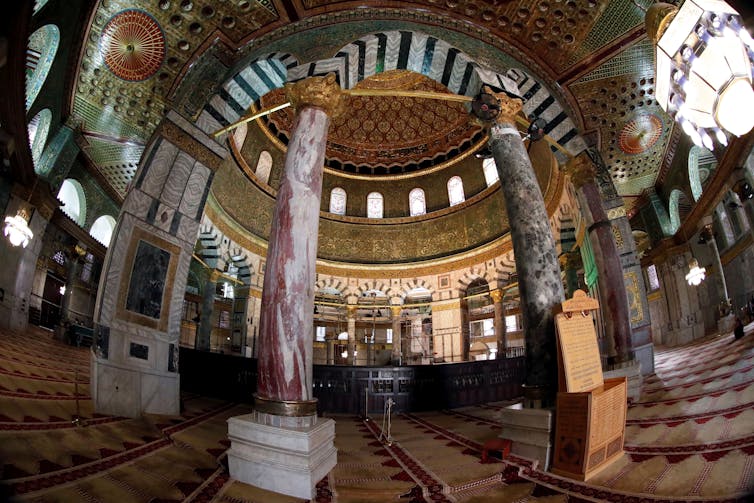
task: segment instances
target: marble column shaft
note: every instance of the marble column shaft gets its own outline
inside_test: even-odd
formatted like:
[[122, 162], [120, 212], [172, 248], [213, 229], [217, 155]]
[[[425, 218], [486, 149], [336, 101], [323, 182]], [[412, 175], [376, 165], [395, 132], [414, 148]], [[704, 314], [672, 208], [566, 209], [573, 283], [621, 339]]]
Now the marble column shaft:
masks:
[[499, 359], [505, 358], [507, 346], [507, 335], [503, 299], [503, 292], [500, 290], [494, 290], [490, 292], [493, 302], [494, 313], [493, 324], [495, 334], [497, 342], [497, 353], [496, 357]]
[[604, 208], [597, 184], [592, 180], [577, 187], [577, 194], [580, 200], [582, 213], [586, 219], [588, 227], [588, 234], [594, 254], [598, 275], [600, 304], [603, 315], [602, 319], [607, 336], [611, 337], [614, 343], [615, 355], [608, 355], [609, 363], [619, 363], [629, 361], [633, 358], [629, 306], [623, 275], [623, 270], [611, 227], [611, 223]]
[[355, 364], [356, 352], [357, 345], [356, 344], [356, 306], [347, 306], [347, 322], [348, 344], [347, 349], [348, 353], [348, 357], [347, 359], [352, 365]]
[[491, 128], [489, 144], [498, 170], [510, 228], [518, 277], [526, 352], [526, 386], [543, 388], [546, 399], [552, 398], [557, 388], [557, 367], [553, 308], [563, 302], [564, 294], [554, 240], [542, 194], [524, 144], [510, 114], [507, 118], [498, 118], [498, 123]]
[[402, 350], [401, 317], [402, 308], [400, 307], [391, 306], [392, 324], [392, 358], [393, 364], [402, 364]]
[[312, 400], [312, 379], [313, 347], [311, 337], [313, 318], [315, 274], [320, 204], [325, 146], [330, 119], [324, 109], [304, 105], [297, 113], [288, 147], [283, 175], [277, 198], [271, 229], [264, 282], [260, 326], [260, 347], [257, 394], [264, 399], [282, 401]]
[[211, 334], [213, 326], [212, 320], [217, 283], [219, 276], [219, 271], [211, 270], [208, 278], [204, 285], [199, 324], [197, 328], [195, 343], [195, 349], [206, 351], [211, 351]]

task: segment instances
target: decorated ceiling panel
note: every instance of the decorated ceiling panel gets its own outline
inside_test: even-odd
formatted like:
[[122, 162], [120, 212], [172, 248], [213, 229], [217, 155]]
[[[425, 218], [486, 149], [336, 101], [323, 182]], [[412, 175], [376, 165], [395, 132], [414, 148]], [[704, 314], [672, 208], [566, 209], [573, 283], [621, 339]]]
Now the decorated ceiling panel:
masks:
[[[540, 0], [468, 1], [428, 0], [396, 3], [376, 1], [353, 2], [338, 0], [100, 0], [95, 8], [82, 48], [81, 64], [76, 72], [71, 104], [73, 119], [91, 139], [86, 152], [119, 193], [124, 193], [142, 149], [168, 109], [173, 108], [193, 120], [228, 77], [253, 61], [281, 51], [300, 63], [333, 58], [338, 49], [368, 34], [393, 30], [422, 31], [460, 48], [479, 64], [500, 72], [519, 67], [547, 88], [578, 132], [597, 143], [619, 193], [625, 196], [629, 207], [643, 190], [654, 185], [671, 145], [672, 124], [654, 100], [652, 46], [641, 31], [647, 0]], [[362, 166], [369, 173], [407, 170], [409, 163], [444, 163], [454, 144], [466, 146], [479, 132], [464, 119], [461, 107], [397, 100], [391, 106], [365, 100], [353, 106], [351, 116], [334, 121], [329, 157], [342, 165]], [[383, 151], [366, 148], [360, 135], [371, 120], [373, 139], [389, 147]], [[408, 160], [395, 161], [406, 149], [425, 152]], [[278, 114], [276, 128], [284, 132], [289, 115]], [[425, 90], [437, 84], [424, 82]], [[268, 95], [266, 101], [282, 98]]]

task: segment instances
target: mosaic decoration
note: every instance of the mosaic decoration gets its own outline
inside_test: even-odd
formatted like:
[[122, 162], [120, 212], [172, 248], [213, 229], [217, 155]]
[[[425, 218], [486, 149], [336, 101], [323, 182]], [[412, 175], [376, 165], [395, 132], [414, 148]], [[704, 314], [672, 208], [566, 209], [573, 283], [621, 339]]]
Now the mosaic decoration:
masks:
[[60, 40], [60, 32], [57, 26], [48, 24], [35, 31], [29, 38], [27, 53], [26, 80], [26, 109], [29, 110], [34, 102], [48, 75], [56, 54]]
[[647, 114], [632, 120], [625, 125], [620, 134], [619, 139], [619, 147], [625, 154], [637, 154], [645, 152], [653, 146], [661, 136], [663, 128], [662, 121], [656, 114]]
[[166, 51], [166, 43], [165, 36], [160, 26], [155, 19], [144, 11], [134, 9], [120, 12], [111, 18], [104, 27], [100, 43], [100, 52], [106, 65], [112, 73], [124, 80], [131, 81], [143, 81], [154, 75], [162, 65]]

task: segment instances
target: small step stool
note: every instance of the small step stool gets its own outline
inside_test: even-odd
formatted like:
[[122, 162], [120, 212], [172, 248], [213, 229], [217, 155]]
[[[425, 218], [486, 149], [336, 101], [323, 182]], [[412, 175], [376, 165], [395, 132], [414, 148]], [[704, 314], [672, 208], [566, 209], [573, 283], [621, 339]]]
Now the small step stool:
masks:
[[507, 458], [510, 452], [511, 446], [511, 440], [498, 437], [487, 440], [483, 445], [481, 459], [481, 463], [488, 463], [492, 462], [489, 458], [489, 453], [497, 451], [501, 453], [501, 457], [503, 460]]

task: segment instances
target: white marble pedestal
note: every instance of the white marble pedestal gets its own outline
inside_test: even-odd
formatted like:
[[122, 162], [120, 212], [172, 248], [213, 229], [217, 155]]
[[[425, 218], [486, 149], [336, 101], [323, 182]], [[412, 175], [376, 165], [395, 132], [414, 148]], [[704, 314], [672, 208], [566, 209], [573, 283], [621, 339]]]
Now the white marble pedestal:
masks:
[[537, 467], [542, 470], [548, 470], [552, 457], [553, 444], [552, 442], [554, 413], [552, 409], [532, 408], [524, 408], [519, 404], [504, 408], [501, 412], [500, 419], [503, 427], [500, 437], [512, 440], [511, 453], [537, 462]]
[[603, 372], [603, 377], [605, 380], [614, 378], [623, 377], [627, 377], [627, 395], [629, 402], [638, 402], [640, 399], [643, 381], [642, 368], [641, 363], [637, 360], [633, 360], [625, 365], [623, 367]]
[[276, 426], [261, 423], [253, 413], [228, 419], [228, 437], [231, 443], [228, 453], [229, 468], [231, 477], [241, 482], [275, 492], [304, 499], [314, 500], [316, 496], [316, 484], [337, 464], [337, 450], [334, 446], [335, 423], [332, 419], [318, 418], [312, 426]]

